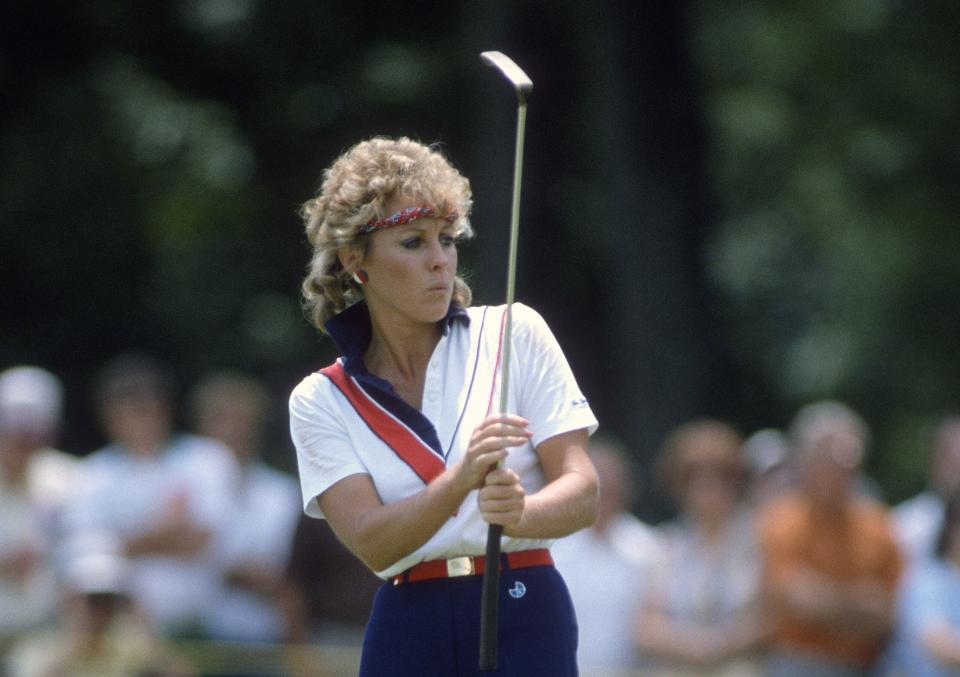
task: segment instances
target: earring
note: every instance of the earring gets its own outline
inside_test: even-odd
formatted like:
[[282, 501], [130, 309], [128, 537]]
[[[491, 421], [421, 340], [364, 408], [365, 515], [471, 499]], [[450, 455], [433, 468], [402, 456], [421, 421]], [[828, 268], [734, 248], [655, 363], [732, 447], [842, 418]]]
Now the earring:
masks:
[[361, 286], [366, 283], [368, 279], [368, 275], [365, 270], [359, 269], [352, 274], [353, 280], [359, 285]]

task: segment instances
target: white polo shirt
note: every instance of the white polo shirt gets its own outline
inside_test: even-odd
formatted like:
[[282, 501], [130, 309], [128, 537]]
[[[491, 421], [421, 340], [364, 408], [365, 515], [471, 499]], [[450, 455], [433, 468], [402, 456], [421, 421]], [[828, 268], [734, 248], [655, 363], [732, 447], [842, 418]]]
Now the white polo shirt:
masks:
[[[328, 367], [307, 377], [294, 390], [290, 399], [290, 427], [297, 454], [305, 510], [310, 516], [323, 517], [316, 498], [339, 480], [354, 474], [369, 474], [384, 504], [399, 501], [420, 491], [447, 466], [455, 464], [465, 452], [474, 429], [499, 408], [501, 340], [505, 306], [453, 307], [442, 322], [443, 332], [427, 366], [422, 408], [418, 411], [398, 397], [387, 382], [367, 372], [361, 359], [370, 337], [370, 320], [365, 304], [361, 301], [333, 318], [326, 326], [344, 356]], [[542, 317], [527, 305], [513, 303], [509, 378], [508, 411], [527, 418], [533, 437], [526, 445], [511, 448], [505, 464], [517, 472], [528, 495], [537, 491], [546, 483], [534, 448], [549, 437], [583, 428], [592, 434], [598, 424], [558, 344]], [[485, 553], [487, 526], [480, 515], [475, 491], [470, 493], [455, 515], [421, 547], [378, 574], [384, 580], [422, 561]], [[549, 546], [550, 540], [503, 537], [502, 550], [506, 552]]]

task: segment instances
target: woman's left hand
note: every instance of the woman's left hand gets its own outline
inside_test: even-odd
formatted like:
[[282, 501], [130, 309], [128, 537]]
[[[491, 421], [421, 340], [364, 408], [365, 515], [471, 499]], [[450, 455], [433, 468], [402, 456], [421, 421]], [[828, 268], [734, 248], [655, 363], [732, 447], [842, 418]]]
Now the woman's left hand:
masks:
[[507, 533], [514, 527], [518, 525], [523, 514], [525, 502], [525, 492], [521, 484], [519, 475], [514, 471], [505, 467], [496, 467], [486, 475], [484, 484], [478, 495], [478, 502], [481, 514], [484, 520], [489, 523], [502, 525]]

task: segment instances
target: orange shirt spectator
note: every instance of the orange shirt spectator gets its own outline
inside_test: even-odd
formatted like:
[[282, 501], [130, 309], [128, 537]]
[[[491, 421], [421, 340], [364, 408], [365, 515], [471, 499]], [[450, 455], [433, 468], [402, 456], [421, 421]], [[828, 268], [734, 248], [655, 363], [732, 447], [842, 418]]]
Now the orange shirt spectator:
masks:
[[837, 616], [836, 623], [818, 622], [813, 618], [796, 612], [776, 594], [771, 605], [773, 644], [819, 655], [827, 655], [862, 666], [871, 664], [883, 648], [886, 631], [868, 632], [870, 623], [859, 624], [855, 622], [853, 611], [858, 605], [854, 599], [868, 597], [878, 589], [887, 596], [893, 597], [902, 568], [902, 560], [892, 535], [886, 509], [867, 498], [856, 498], [841, 516], [822, 516], [804, 496], [793, 494], [776, 501], [764, 511], [761, 521], [761, 544], [766, 566], [766, 583], [769, 590], [784, 592], [795, 581], [806, 578], [801, 583], [839, 602], [847, 597], [854, 598], [846, 605], [851, 614], [849, 622]]
[[796, 490], [772, 502], [762, 511], [759, 523], [764, 569], [764, 594], [773, 628], [766, 673], [772, 677], [818, 676], [849, 677], [867, 675], [886, 644], [892, 628], [897, 585], [904, 564], [885, 507], [854, 488], [869, 444], [869, 431], [863, 420], [844, 403], [826, 401], [807, 405], [798, 412], [790, 428], [792, 454], [797, 471]]

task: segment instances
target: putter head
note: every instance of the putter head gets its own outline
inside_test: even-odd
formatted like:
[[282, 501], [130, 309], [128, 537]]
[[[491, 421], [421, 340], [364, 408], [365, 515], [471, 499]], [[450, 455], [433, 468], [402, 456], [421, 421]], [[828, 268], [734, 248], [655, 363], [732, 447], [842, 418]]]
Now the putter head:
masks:
[[518, 95], [521, 99], [533, 89], [533, 82], [521, 68], [511, 59], [500, 51], [485, 51], [480, 54], [481, 58], [490, 66], [497, 68], [501, 73], [513, 86]]

